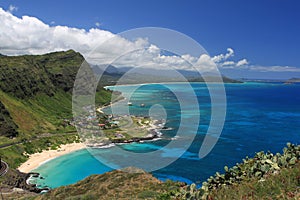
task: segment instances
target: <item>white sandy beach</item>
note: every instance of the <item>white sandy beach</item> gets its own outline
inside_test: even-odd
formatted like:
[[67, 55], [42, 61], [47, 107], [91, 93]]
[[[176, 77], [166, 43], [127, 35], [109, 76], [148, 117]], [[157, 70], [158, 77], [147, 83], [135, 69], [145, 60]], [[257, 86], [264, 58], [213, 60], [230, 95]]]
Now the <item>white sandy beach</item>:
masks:
[[[26, 173], [28, 173], [32, 171], [38, 167], [42, 164], [50, 160], [69, 153], [82, 149], [86, 148], [86, 145], [83, 143], [70, 143], [72, 144], [61, 145], [59, 149], [55, 150], [45, 150], [40, 153], [37, 153], [30, 155], [28, 160], [20, 166], [18, 168], [19, 171]], [[105, 106], [104, 106], [100, 108], [100, 112], [103, 109], [112, 105], [117, 102], [115, 102]], [[121, 98], [120, 102], [122, 100]]]
[[82, 149], [86, 148], [85, 144], [83, 143], [70, 143], [72, 144], [61, 145], [61, 147], [57, 150], [44, 150], [43, 152], [30, 155], [28, 160], [19, 167], [18, 170], [25, 173], [28, 173], [40, 166], [42, 164], [50, 160], [63, 155]]

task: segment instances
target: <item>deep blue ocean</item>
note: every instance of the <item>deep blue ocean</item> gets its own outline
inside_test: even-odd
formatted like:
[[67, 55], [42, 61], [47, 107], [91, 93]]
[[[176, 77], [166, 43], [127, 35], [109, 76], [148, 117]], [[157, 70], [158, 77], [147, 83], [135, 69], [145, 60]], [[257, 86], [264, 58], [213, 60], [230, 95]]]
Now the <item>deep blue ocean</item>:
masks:
[[[224, 165], [231, 166], [242, 161], [245, 156], [252, 156], [257, 152], [262, 151], [281, 152], [286, 143], [289, 142], [300, 144], [300, 84], [294, 84], [286, 85], [282, 83], [259, 83], [225, 84], [227, 103], [227, 111], [225, 123], [223, 131], [217, 143], [211, 152], [204, 159], [199, 159], [198, 155], [199, 149], [206, 134], [211, 117], [211, 102], [208, 90], [205, 84], [201, 83], [193, 83], [192, 87], [197, 97], [201, 115], [197, 132], [189, 131], [189, 124], [185, 124], [185, 129], [188, 134], [196, 134], [194, 141], [185, 153], [173, 163], [168, 166], [156, 171], [152, 172], [154, 176], [162, 180], [169, 179], [183, 181], [189, 183], [194, 182], [199, 184], [217, 172], [223, 172]], [[129, 109], [131, 115], [148, 115], [151, 107], [157, 104], [161, 106], [165, 109], [167, 116], [165, 125], [173, 130], [162, 130], [163, 135], [161, 140], [139, 143], [126, 144], [120, 147], [126, 150], [136, 152], [149, 152], [159, 149], [169, 143], [176, 134], [180, 121], [181, 116], [189, 118], [195, 113], [195, 106], [191, 104], [182, 109], [173, 91], [179, 92], [184, 96], [186, 101], [190, 101], [190, 92], [185, 84], [162, 84], [147, 84], [138, 86], [140, 87], [129, 97], [133, 105]], [[42, 187], [47, 186], [53, 188], [74, 183], [92, 174], [100, 174], [112, 170], [100, 162], [86, 150], [79, 150], [79, 151], [54, 159], [42, 165], [34, 171], [39, 172], [44, 179], [37, 180], [37, 184]], [[106, 154], [113, 155], [115, 146], [111, 148], [94, 150], [97, 155]], [[134, 86], [118, 86], [115, 89], [122, 92], [124, 96]], [[164, 157], [172, 156], [176, 149], [170, 149], [160, 156]], [[115, 106], [125, 107], [124, 102], [119, 102]], [[145, 104], [145, 107], [141, 107], [140, 104]], [[184, 108], [184, 112], [180, 111]], [[134, 163], [129, 161], [130, 164]]]

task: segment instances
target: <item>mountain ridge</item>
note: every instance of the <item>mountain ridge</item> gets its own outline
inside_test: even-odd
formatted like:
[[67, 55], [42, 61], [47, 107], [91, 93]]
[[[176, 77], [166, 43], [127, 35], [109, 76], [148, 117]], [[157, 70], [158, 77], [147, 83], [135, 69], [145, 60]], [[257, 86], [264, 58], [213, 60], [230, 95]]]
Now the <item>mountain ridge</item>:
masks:
[[[27, 159], [27, 154], [31, 154], [46, 149], [56, 149], [59, 145], [67, 143], [78, 142], [78, 135], [75, 128], [72, 124], [73, 119], [72, 106], [72, 92], [75, 79], [78, 71], [84, 61], [84, 57], [79, 53], [72, 50], [67, 51], [55, 52], [42, 55], [0, 56], [0, 156], [8, 162], [9, 166], [14, 168], [18, 166]], [[107, 90], [99, 86], [96, 93], [96, 101], [97, 105], [107, 104], [111, 101], [112, 91]]]

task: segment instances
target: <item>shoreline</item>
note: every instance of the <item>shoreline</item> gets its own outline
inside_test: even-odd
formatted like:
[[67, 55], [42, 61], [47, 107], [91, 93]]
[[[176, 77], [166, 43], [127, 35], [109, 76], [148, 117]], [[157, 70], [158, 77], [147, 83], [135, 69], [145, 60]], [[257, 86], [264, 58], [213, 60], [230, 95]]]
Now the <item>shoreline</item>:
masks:
[[96, 107], [96, 111], [100, 112], [98, 111], [100, 111], [104, 113], [106, 113], [102, 110], [109, 107], [110, 107], [115, 104], [126, 100], [126, 99], [123, 95], [121, 98], [113, 102], [110, 102], [110, 104], [101, 106], [97, 108]]
[[[99, 145], [99, 144], [89, 146], [88, 144], [82, 142], [78, 143], [74, 143], [64, 144], [60, 146], [57, 150], [44, 150], [40, 153], [36, 153], [29, 155], [29, 156], [28, 160], [21, 164], [17, 169], [21, 172], [26, 173], [30, 173], [37, 168], [42, 165], [54, 159], [67, 154], [80, 150], [88, 148], [109, 148], [113, 146], [118, 145], [127, 144], [135, 142], [142, 143], [148, 141], [150, 142], [162, 139], [162, 133], [159, 131], [163, 130], [163, 128], [160, 123], [158, 124], [157, 125], [157, 120], [153, 120], [156, 121], [148, 127], [147, 130], [149, 131], [153, 131], [156, 133], [149, 133], [147, 136], [143, 137], [135, 137], [127, 141], [120, 140], [120, 141], [117, 140], [113, 141], [109, 144], [103, 144]], [[119, 102], [122, 101], [126, 100], [126, 98], [122, 98], [114, 102], [112, 102], [108, 105], [99, 107], [98, 109], [99, 109], [102, 113], [104, 108], [110, 107], [114, 104]]]
[[[235, 82], [205, 82], [206, 81], [200, 82], [199, 81], [193, 82], [188, 82], [190, 81], [184, 82], [186, 81], [180, 82], [176, 81], [174, 82], [159, 82], [143, 83], [130, 83], [126, 84], [110, 85], [104, 86], [105, 89], [114, 90], [113, 87], [126, 86], [140, 86], [147, 85], [164, 84], [184, 84], [191, 83], [208, 84], [206, 83], [213, 84], [236, 84]], [[261, 82], [251, 81], [245, 81], [237, 84], [249, 83], [259, 83]]]
[[139, 137], [133, 137], [129, 139], [119, 138], [111, 139], [107, 138], [109, 142], [94, 143], [90, 143], [86, 144], [86, 147], [89, 148], [97, 148], [95, 149], [102, 148], [109, 148], [113, 147], [117, 145], [120, 145], [134, 143], [139, 143], [150, 142], [159, 140], [163, 139], [162, 136], [161, 130], [173, 130], [169, 128], [164, 129], [161, 123], [157, 123], [160, 121], [155, 119], [153, 124], [150, 124], [150, 127], [143, 127], [141, 128], [146, 128], [149, 133], [147, 135]]
[[33, 171], [33, 170], [37, 168], [41, 165], [51, 160], [64, 155], [86, 148], [86, 145], [83, 143], [71, 143], [69, 144], [65, 144], [60, 146], [59, 149], [55, 150], [44, 150], [40, 153], [36, 153], [29, 155], [29, 159], [25, 162], [20, 165], [17, 169], [21, 172], [25, 173], [29, 173]]

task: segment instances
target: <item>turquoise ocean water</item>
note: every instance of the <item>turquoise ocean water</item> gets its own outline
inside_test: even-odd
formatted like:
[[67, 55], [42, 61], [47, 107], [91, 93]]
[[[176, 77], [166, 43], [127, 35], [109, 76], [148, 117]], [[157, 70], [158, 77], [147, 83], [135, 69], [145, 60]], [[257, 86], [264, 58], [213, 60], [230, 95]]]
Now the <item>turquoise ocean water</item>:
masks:
[[[209, 155], [202, 159], [198, 159], [198, 152], [206, 133], [211, 116], [210, 110], [211, 108], [209, 94], [205, 84], [201, 83], [193, 83], [192, 87], [196, 95], [199, 103], [201, 115], [197, 132], [189, 131], [189, 127], [194, 124], [185, 124], [185, 128], [186, 134], [195, 134], [194, 142], [180, 158], [170, 165], [159, 170], [152, 172], [154, 176], [162, 180], [168, 179], [184, 181], [188, 183], [194, 182], [199, 183], [203, 182], [217, 171], [222, 172], [225, 165], [231, 166], [239, 162], [246, 156], [253, 156], [255, 152], [262, 151], [280, 152], [287, 142], [300, 143], [300, 84], [285, 85], [281, 83], [255, 83], [233, 84], [225, 84], [227, 96], [227, 114], [224, 128], [220, 137], [216, 145]], [[173, 91], [180, 92], [187, 102], [191, 99], [191, 91], [187, 90], [186, 84], [167, 84], [167, 87], [159, 84], [150, 84], [146, 85], [142, 85], [131, 95], [130, 100], [133, 104], [130, 108], [130, 113], [134, 115], [148, 115], [150, 109], [153, 105], [158, 104], [164, 107], [167, 115], [166, 126], [172, 128], [172, 130], [163, 130], [163, 139], [149, 142], [128, 144], [120, 146], [125, 150], [136, 152], [147, 152], [157, 150], [169, 143], [171, 138], [175, 136], [182, 116], [188, 118], [195, 114], [195, 106], [190, 104], [182, 109]], [[60, 186], [74, 183], [92, 174], [101, 174], [112, 169], [101, 163], [86, 150], [82, 150], [54, 159], [42, 165], [34, 171], [39, 172], [44, 179], [35, 180], [40, 187], [47, 186], [54, 188]], [[95, 154], [100, 156], [104, 154], [114, 156], [114, 147], [110, 148], [93, 150]], [[162, 157], [172, 157], [176, 153], [177, 149], [169, 149], [160, 155]], [[133, 86], [118, 86], [116, 89], [120, 91], [125, 95]], [[120, 101], [116, 108], [124, 106]], [[142, 103], [145, 104], [145, 107], [138, 106]]]

